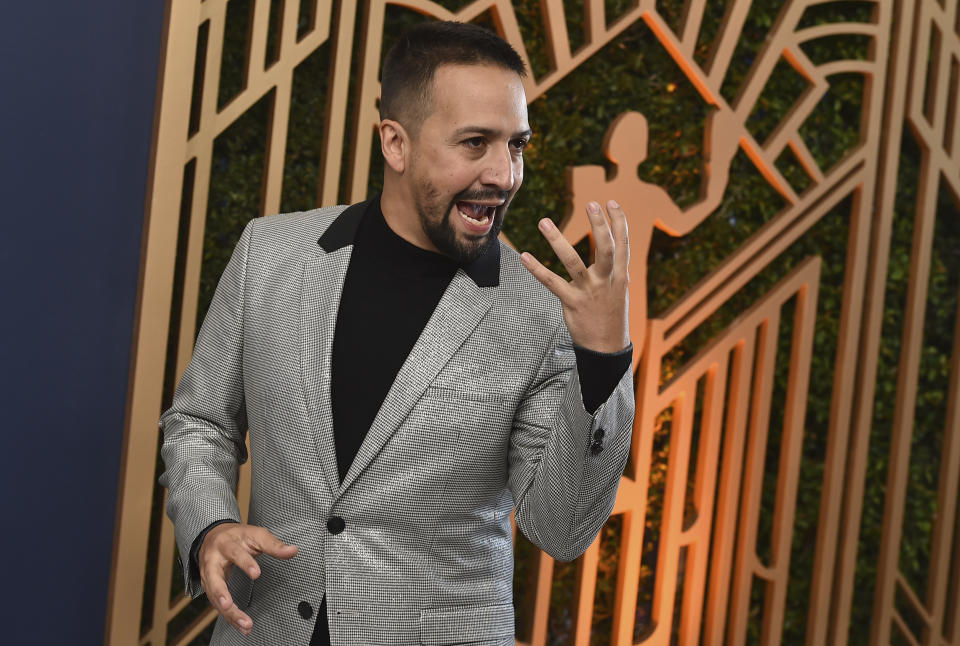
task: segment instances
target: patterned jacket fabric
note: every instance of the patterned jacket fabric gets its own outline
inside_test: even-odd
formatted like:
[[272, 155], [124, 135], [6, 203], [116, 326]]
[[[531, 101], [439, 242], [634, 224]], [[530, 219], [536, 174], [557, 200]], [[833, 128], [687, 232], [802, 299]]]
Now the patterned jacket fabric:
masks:
[[[159, 480], [168, 489], [167, 510], [174, 524], [189, 597], [203, 592], [188, 566], [191, 544], [214, 520], [242, 519], [235, 493], [238, 466], [247, 459], [247, 438], [252, 468], [249, 523], [264, 527], [300, 551], [289, 561], [260, 556], [261, 575], [254, 582], [234, 566], [227, 583], [236, 604], [254, 619], [252, 634], [246, 638], [219, 618], [212, 645], [308, 645], [321, 599], [326, 594], [332, 642], [335, 646], [393, 644], [514, 644], [512, 509], [520, 532], [555, 559], [573, 560], [590, 545], [611, 512], [629, 450], [634, 412], [633, 381], [629, 368], [610, 397], [591, 416], [583, 407], [573, 349], [558, 300], [523, 267], [515, 251], [501, 244], [500, 284], [482, 288], [459, 269], [400, 371], [342, 483], [337, 472], [330, 408], [330, 357], [337, 307], [352, 246], [326, 253], [317, 240], [346, 207], [340, 206], [254, 219], [247, 224], [216, 289], [188, 367], [160, 421], [165, 469]], [[389, 321], [371, 321], [369, 334], [389, 334]]]

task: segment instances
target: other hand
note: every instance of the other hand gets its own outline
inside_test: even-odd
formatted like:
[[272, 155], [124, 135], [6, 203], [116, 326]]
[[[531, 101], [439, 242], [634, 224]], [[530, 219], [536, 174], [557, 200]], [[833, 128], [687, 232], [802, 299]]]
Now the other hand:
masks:
[[610, 353], [621, 351], [629, 345], [628, 294], [629, 237], [625, 213], [617, 203], [611, 200], [607, 204], [608, 222], [597, 202], [588, 202], [587, 211], [595, 244], [595, 263], [587, 267], [571, 244], [548, 218], [540, 219], [539, 228], [572, 278], [569, 282], [547, 268], [530, 254], [525, 252], [521, 256], [525, 265], [538, 280], [561, 300], [566, 323], [573, 342], [580, 346], [597, 352]]
[[265, 528], [239, 523], [225, 523], [216, 526], [206, 534], [197, 555], [202, 584], [211, 603], [223, 617], [244, 635], [249, 635], [253, 625], [252, 619], [237, 607], [226, 585], [226, 580], [233, 565], [240, 567], [250, 579], [258, 578], [261, 572], [255, 556], [265, 554], [283, 559], [290, 559], [298, 553], [298, 547], [284, 543]]

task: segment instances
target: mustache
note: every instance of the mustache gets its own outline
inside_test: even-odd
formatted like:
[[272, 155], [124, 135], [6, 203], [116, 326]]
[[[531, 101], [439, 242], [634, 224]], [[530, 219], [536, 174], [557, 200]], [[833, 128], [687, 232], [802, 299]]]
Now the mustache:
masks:
[[510, 191], [484, 190], [472, 190], [468, 189], [457, 194], [453, 197], [453, 202], [468, 201], [493, 201], [506, 202], [510, 195]]

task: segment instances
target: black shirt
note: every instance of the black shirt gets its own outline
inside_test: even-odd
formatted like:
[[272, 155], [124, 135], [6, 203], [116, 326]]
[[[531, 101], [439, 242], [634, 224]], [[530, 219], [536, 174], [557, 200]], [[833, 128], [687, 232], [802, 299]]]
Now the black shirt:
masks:
[[331, 360], [331, 403], [338, 470], [342, 482], [395, 378], [459, 267], [457, 263], [443, 255], [422, 249], [406, 241], [391, 230], [384, 219], [377, 200], [371, 203], [358, 228], [345, 279], [338, 311]]

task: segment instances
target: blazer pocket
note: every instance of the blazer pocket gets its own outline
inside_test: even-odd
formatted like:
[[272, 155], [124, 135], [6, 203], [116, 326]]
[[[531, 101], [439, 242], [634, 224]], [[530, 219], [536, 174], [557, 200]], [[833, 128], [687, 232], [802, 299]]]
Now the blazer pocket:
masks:
[[242, 610], [249, 606], [252, 596], [254, 581], [245, 574], [242, 569], [234, 565], [231, 570], [227, 580], [227, 588], [235, 604]]
[[507, 394], [499, 391], [485, 390], [466, 390], [444, 386], [428, 386], [424, 393], [424, 397], [443, 400], [454, 401], [461, 401], [500, 402], [508, 400]]
[[420, 611], [420, 641], [424, 646], [481, 645], [502, 643], [501, 638], [514, 635], [514, 609], [511, 603], [497, 605], [469, 606], [424, 609]]

